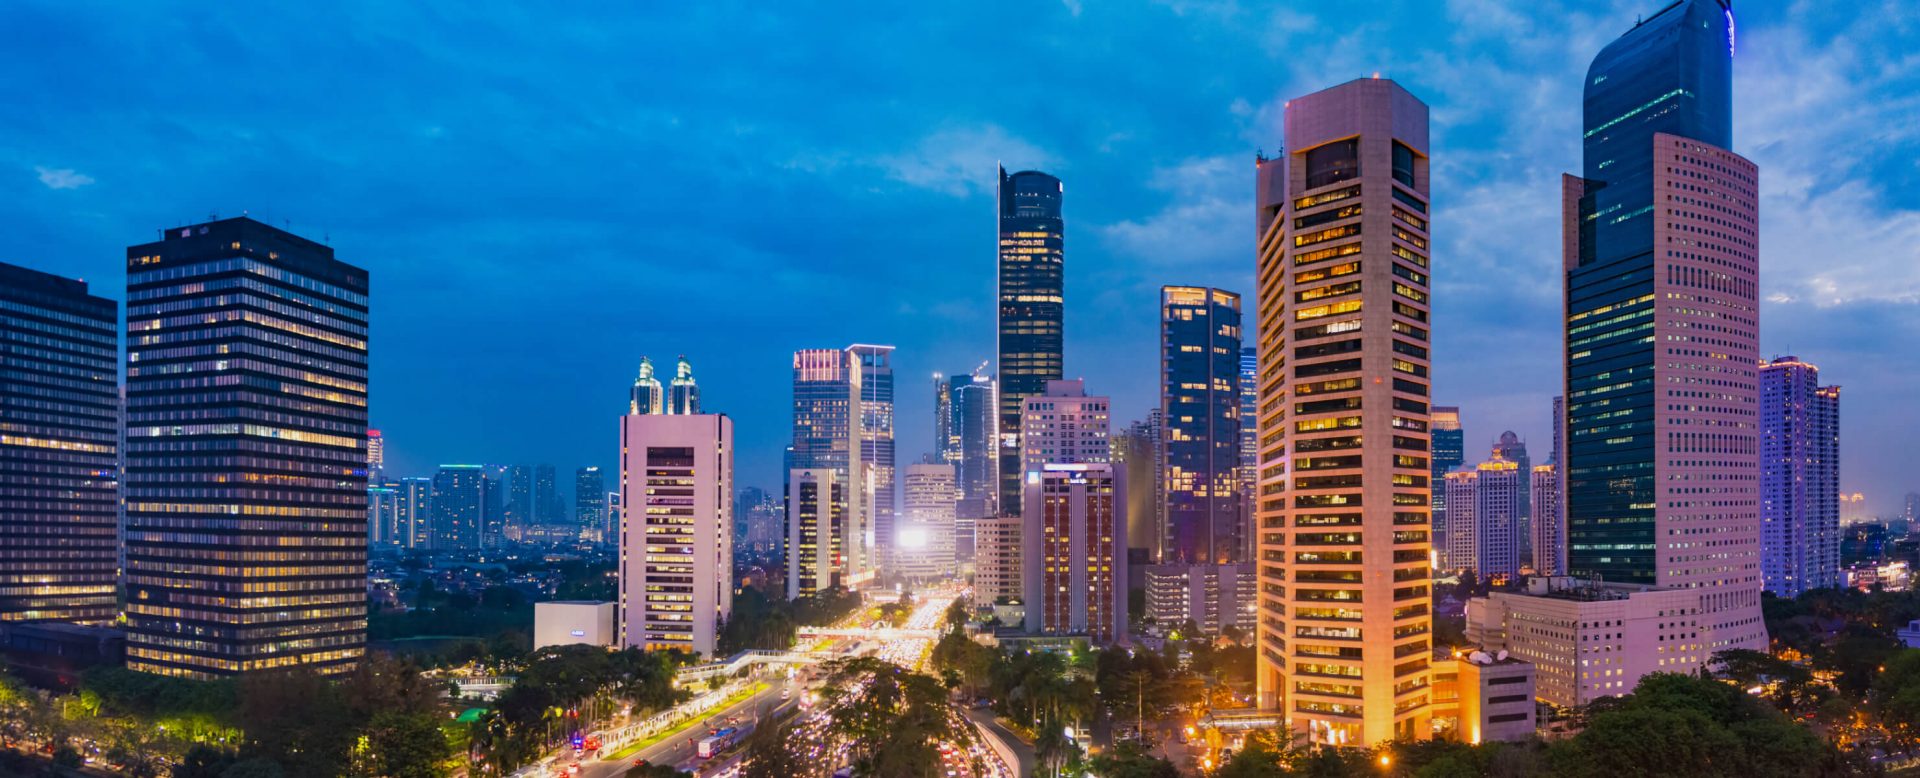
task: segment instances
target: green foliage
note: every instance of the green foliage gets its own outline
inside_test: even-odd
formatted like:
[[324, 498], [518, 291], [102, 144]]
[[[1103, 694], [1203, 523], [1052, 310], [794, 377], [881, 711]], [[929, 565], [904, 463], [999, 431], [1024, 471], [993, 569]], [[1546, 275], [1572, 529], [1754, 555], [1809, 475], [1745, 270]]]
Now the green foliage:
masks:
[[1844, 775], [1850, 773], [1837, 751], [1736, 686], [1690, 675], [1663, 673], [1644, 677], [1635, 690], [1607, 710], [1591, 715], [1587, 728], [1571, 740], [1554, 748], [1550, 759], [1555, 774], [1570, 776], [1662, 775], [1735, 776], [1742, 778]]
[[815, 766], [804, 752], [805, 743], [801, 739], [791, 721], [775, 726], [761, 727], [747, 739], [747, 753], [742, 778], [794, 778], [812, 773]]
[[444, 773], [442, 766], [453, 754], [453, 748], [440, 728], [437, 718], [431, 714], [396, 712], [376, 715], [370, 723], [367, 736], [367, 746], [379, 775], [389, 778], [436, 778]]
[[150, 719], [184, 717], [203, 717], [225, 724], [234, 724], [233, 717], [239, 703], [239, 684], [233, 680], [198, 681], [155, 675], [127, 669], [121, 666], [100, 666], [88, 670], [81, 676], [81, 693], [98, 700], [98, 715], [131, 715]]
[[945, 686], [933, 677], [907, 671], [873, 656], [837, 659], [822, 666], [827, 676], [824, 706], [830, 730], [850, 742], [855, 774], [917, 778], [936, 778], [942, 774], [936, 742], [971, 742], [971, 731], [961, 725], [947, 701]]
[[1147, 753], [1137, 742], [1128, 741], [1119, 743], [1090, 759], [1091, 772], [1104, 778], [1178, 778], [1179, 772], [1171, 762]]
[[751, 649], [782, 650], [793, 647], [798, 626], [828, 626], [858, 611], [862, 603], [861, 595], [838, 587], [790, 601], [772, 599], [755, 587], [747, 587], [735, 595], [730, 618], [720, 627], [716, 642], [716, 652], [724, 656]]
[[1873, 709], [1890, 731], [1910, 748], [1920, 744], [1920, 649], [1901, 649], [1884, 662], [1885, 669], [1874, 681], [1870, 698]]
[[686, 656], [677, 652], [648, 652], [633, 648], [612, 652], [593, 646], [575, 645], [548, 648], [534, 654], [515, 682], [497, 701], [494, 709], [473, 724], [469, 733], [472, 748], [485, 766], [505, 774], [532, 760], [545, 747], [557, 745], [557, 738], [574, 728], [591, 729], [621, 703], [630, 704], [638, 715], [672, 706], [691, 694], [672, 686], [673, 675]]

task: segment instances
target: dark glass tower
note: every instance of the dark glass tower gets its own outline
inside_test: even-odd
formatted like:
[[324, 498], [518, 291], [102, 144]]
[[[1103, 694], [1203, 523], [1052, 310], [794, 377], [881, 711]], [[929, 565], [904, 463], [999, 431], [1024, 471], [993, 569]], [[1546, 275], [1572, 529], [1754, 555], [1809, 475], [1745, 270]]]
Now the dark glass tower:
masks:
[[498, 492], [498, 485], [490, 484], [488, 468], [480, 465], [450, 464], [441, 466], [432, 481], [430, 501], [431, 509], [431, 548], [436, 551], [462, 551], [477, 550], [483, 547], [487, 496], [490, 491]]
[[337, 673], [354, 667], [364, 650], [366, 622], [368, 273], [335, 259], [331, 248], [250, 219], [238, 218], [167, 230], [162, 240], [128, 248], [126, 484], [126, 582], [129, 668], [166, 675], [203, 678], [296, 666]]
[[0, 620], [94, 623], [113, 620], [116, 610], [117, 445], [120, 407], [117, 367], [118, 308], [114, 301], [89, 295], [87, 283], [0, 263], [0, 478]]
[[1241, 319], [1239, 294], [1201, 287], [1171, 286], [1162, 288], [1161, 409], [1166, 428], [1160, 439], [1166, 529], [1163, 563], [1218, 564], [1241, 562], [1244, 542], [1238, 477], [1240, 472], [1240, 395]]
[[1596, 55], [1586, 76], [1583, 110], [1583, 177], [1577, 184], [1577, 227], [1570, 228], [1566, 291], [1567, 443], [1565, 483], [1570, 573], [1623, 583], [1670, 584], [1656, 579], [1656, 463], [1662, 450], [1656, 425], [1657, 320], [1655, 231], [1663, 216], [1655, 201], [1657, 133], [1696, 140], [1723, 149], [1731, 149], [1731, 98], [1732, 14], [1726, 0], [1681, 0], [1644, 20]]
[[1045, 394], [1046, 382], [1063, 378], [1063, 188], [1058, 178], [1041, 172], [1027, 171], [1009, 174], [1002, 167], [999, 180], [998, 313], [1000, 448], [1000, 514], [1019, 514], [1022, 490], [1021, 415], [1026, 398]]

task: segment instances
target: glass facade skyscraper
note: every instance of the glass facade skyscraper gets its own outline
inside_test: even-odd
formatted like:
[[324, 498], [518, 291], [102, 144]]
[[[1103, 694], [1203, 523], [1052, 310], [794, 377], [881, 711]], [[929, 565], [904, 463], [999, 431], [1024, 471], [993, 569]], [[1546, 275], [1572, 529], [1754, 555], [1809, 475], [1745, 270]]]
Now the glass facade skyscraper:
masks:
[[1433, 541], [1436, 548], [1443, 549], [1448, 547], [1447, 493], [1445, 475], [1464, 464], [1464, 431], [1461, 420], [1460, 409], [1456, 406], [1432, 406], [1429, 428], [1431, 439], [1431, 506]]
[[846, 350], [860, 370], [859, 435], [862, 461], [868, 469], [869, 487], [866, 521], [873, 533], [868, 545], [883, 552], [892, 545], [896, 518], [896, 458], [894, 424], [895, 392], [893, 372], [891, 366], [892, 346], [854, 344]]
[[1241, 448], [1240, 427], [1241, 300], [1238, 294], [1204, 287], [1168, 286], [1161, 289], [1161, 411], [1166, 427], [1159, 439], [1166, 531], [1161, 562], [1220, 564], [1242, 561], [1243, 542], [1239, 481]]
[[118, 307], [114, 301], [91, 295], [87, 283], [0, 263], [0, 388], [0, 621], [110, 622], [117, 612], [117, 482], [120, 400], [118, 389]]
[[127, 664], [133, 669], [173, 676], [204, 678], [295, 666], [335, 673], [353, 668], [364, 651], [367, 595], [367, 271], [336, 260], [331, 248], [244, 217], [166, 230], [161, 241], [128, 247], [126, 521]]
[[[864, 414], [862, 409], [864, 368], [860, 356], [850, 349], [807, 349], [794, 352], [792, 442], [787, 461], [789, 474], [801, 471], [830, 471], [836, 477], [818, 482], [833, 485], [834, 520], [815, 528], [828, 534], [819, 540], [830, 552], [824, 557], [812, 557], [812, 564], [825, 564], [844, 573], [840, 582], [850, 585], [859, 577], [872, 573], [871, 538], [872, 476], [865, 452], [869, 449], [861, 431]], [[790, 499], [788, 521], [791, 526], [799, 517]], [[787, 557], [791, 569], [797, 558], [790, 544]]]
[[1021, 415], [1026, 398], [1045, 393], [1047, 381], [1063, 379], [1064, 233], [1062, 214], [1063, 188], [1059, 179], [1039, 171], [1025, 171], [1009, 174], [1002, 167], [999, 172], [998, 316], [1000, 448], [1000, 479], [999, 510], [1005, 515], [1018, 514], [1022, 491]]
[[436, 551], [462, 551], [477, 550], [483, 547], [487, 493], [498, 490], [497, 484], [490, 484], [488, 468], [480, 465], [446, 464], [441, 466], [433, 478], [429, 500], [431, 516], [431, 548]]
[[[1725, 0], [1682, 0], [1644, 20], [1600, 52], [1590, 65], [1583, 92], [1583, 176], [1568, 182], [1567, 198], [1576, 216], [1567, 229], [1566, 314], [1567, 450], [1565, 468], [1570, 573], [1614, 582], [1669, 585], [1657, 576], [1656, 471], [1672, 447], [1663, 437], [1659, 396], [1677, 390], [1660, 384], [1655, 373], [1673, 345], [1652, 335], [1680, 324], [1655, 292], [1676, 280], [1665, 271], [1685, 265], [1689, 274], [1706, 273], [1749, 287], [1757, 278], [1751, 176], [1747, 171], [1714, 172], [1738, 183], [1739, 192], [1708, 192], [1698, 170], [1684, 170], [1684, 190], [1662, 185], [1677, 170], [1672, 142], [1658, 139], [1661, 134], [1726, 150], [1731, 146], [1732, 15]], [[1714, 329], [1729, 329], [1732, 362], [1702, 362], [1703, 368], [1739, 370], [1744, 392], [1710, 389], [1691, 378], [1686, 406], [1727, 410], [1725, 422], [1750, 422], [1753, 417], [1752, 373], [1757, 357], [1757, 308], [1748, 289], [1727, 300], [1740, 320], [1713, 321]], [[1669, 222], [1680, 190], [1686, 207], [1711, 211], [1717, 221], [1739, 220], [1738, 226], [1713, 225], [1717, 247], [1695, 247], [1705, 234], [1686, 235], [1677, 250]], [[1740, 253], [1736, 268], [1707, 261], [1723, 249]], [[1750, 433], [1739, 444], [1752, 456]]]

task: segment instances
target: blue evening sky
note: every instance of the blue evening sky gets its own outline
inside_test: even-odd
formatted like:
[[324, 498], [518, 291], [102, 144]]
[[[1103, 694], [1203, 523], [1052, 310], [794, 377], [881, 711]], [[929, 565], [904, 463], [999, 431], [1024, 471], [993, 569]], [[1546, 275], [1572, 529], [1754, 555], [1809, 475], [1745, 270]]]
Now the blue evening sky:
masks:
[[[1544, 460], [1558, 372], [1559, 174], [1579, 169], [1579, 84], [1591, 56], [1663, 0], [1259, 3], [1040, 1], [941, 4], [697, 3], [548, 4], [347, 2], [334, 4], [14, 2], [0, 31], [0, 197], [12, 207], [0, 259], [89, 280], [107, 297], [124, 298], [123, 249], [173, 225], [243, 212], [319, 240], [373, 273], [373, 422], [390, 437], [390, 473], [425, 474], [440, 461], [614, 465], [619, 415], [639, 356], [692, 358], [707, 408], [736, 417], [739, 484], [775, 487], [789, 420], [789, 356], [795, 348], [896, 344], [900, 464], [913, 461], [931, 445], [931, 373], [966, 371], [993, 354], [994, 164], [1048, 170], [1066, 181], [1068, 372], [1114, 398], [1118, 423], [1157, 405], [1157, 287], [1174, 282], [1252, 292], [1252, 157], [1278, 147], [1283, 100], [1374, 72], [1398, 80], [1433, 108], [1436, 402], [1462, 405], [1471, 453], [1511, 428]], [[1920, 482], [1920, 344], [1920, 8], [1909, 2], [1740, 2], [1734, 147], [1762, 168], [1763, 351], [1813, 360], [1843, 390], [1843, 485], [1885, 513]]]

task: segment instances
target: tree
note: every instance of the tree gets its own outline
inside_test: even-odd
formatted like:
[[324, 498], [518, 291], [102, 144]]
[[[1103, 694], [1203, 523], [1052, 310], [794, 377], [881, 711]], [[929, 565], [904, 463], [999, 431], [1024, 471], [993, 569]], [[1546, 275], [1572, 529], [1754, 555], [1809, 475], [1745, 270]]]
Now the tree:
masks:
[[1178, 778], [1179, 772], [1171, 762], [1147, 753], [1137, 742], [1123, 741], [1089, 760], [1092, 772], [1105, 778]]
[[434, 716], [422, 713], [389, 712], [377, 715], [370, 723], [367, 739], [369, 748], [380, 775], [386, 778], [437, 778], [447, 774], [445, 763], [454, 753]]
[[802, 740], [793, 724], [788, 722], [778, 726], [761, 728], [748, 738], [747, 753], [743, 767], [742, 778], [790, 778], [810, 774], [813, 770], [809, 758], [802, 752]]
[[959, 725], [958, 715], [947, 705], [945, 688], [933, 677], [907, 671], [897, 666], [870, 656], [834, 660], [823, 666], [827, 674], [825, 710], [830, 732], [848, 741], [856, 774], [932, 778], [941, 774], [937, 742], [971, 742], [970, 730]]
[[1872, 708], [1891, 733], [1898, 738], [1910, 749], [1920, 744], [1920, 649], [1904, 649], [1885, 660], [1884, 669], [1874, 681], [1870, 697]]
[[263, 757], [279, 764], [290, 778], [334, 778], [347, 772], [349, 753], [356, 736], [353, 715], [337, 687], [311, 671], [302, 669], [244, 676], [240, 685], [240, 711], [246, 734], [245, 754]]

